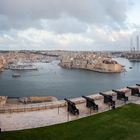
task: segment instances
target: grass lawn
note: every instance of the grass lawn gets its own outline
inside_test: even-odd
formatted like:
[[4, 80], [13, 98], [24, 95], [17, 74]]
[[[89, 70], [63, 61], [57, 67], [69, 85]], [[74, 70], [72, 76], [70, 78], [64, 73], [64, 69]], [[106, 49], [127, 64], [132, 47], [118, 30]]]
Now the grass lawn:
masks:
[[140, 140], [140, 105], [130, 104], [127, 105], [122, 107], [115, 110], [114, 110], [99, 114], [89, 117], [81, 119], [75, 121], [57, 125], [39, 128], [20, 131], [8, 132], [2, 132], [0, 135], [0, 140], [35, 140], [33, 139], [40, 140]]

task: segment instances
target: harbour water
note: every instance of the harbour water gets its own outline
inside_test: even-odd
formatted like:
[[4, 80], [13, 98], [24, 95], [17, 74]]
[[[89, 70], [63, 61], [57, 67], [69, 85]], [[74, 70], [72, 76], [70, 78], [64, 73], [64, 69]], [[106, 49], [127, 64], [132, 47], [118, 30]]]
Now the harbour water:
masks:
[[[59, 66], [58, 65], [58, 61], [54, 61], [50, 63], [38, 63], [37, 65], [39, 69], [38, 71], [21, 71], [20, 73], [21, 77], [17, 78], [12, 78], [13, 71], [9, 70], [5, 70], [4, 72], [0, 73], [0, 95], [8, 96], [13, 97], [34, 96], [54, 96], [58, 98], [58, 99], [69, 98], [78, 97], [82, 95], [89, 95], [100, 92], [101, 91], [106, 91], [119, 88], [122, 88], [129, 85], [133, 85], [137, 83], [140, 83], [140, 76], [139, 78], [140, 70], [140, 63], [138, 62], [130, 62], [126, 59], [121, 58], [117, 58], [117, 61], [126, 66], [126, 72], [120, 73], [109, 74], [105, 73], [101, 73], [85, 70], [68, 69], [64, 69]], [[129, 67], [133, 67], [130, 70]]]

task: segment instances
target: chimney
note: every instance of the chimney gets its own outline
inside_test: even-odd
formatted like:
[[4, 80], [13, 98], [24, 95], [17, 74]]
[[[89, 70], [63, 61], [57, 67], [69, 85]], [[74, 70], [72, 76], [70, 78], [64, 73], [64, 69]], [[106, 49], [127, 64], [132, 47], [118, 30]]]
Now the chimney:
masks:
[[137, 50], [138, 53], [139, 51], [139, 35], [137, 35], [136, 38]]

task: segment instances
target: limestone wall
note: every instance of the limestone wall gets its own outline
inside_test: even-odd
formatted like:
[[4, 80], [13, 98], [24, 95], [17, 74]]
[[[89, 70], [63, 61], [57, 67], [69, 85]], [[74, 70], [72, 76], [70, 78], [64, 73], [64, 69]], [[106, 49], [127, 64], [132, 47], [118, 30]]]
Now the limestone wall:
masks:
[[7, 100], [7, 97], [5, 96], [0, 96], [0, 105], [5, 105]]
[[109, 73], [116, 72], [114, 73], [122, 72], [123, 70], [123, 69], [122, 65], [119, 64], [115, 61], [114, 61], [111, 59], [106, 58], [102, 57], [98, 57], [96, 58], [88, 56], [84, 57], [86, 56], [81, 57], [83, 56], [78, 57], [78, 56], [74, 58], [69, 56], [63, 56], [60, 60], [60, 66], [64, 67], [65, 68], [69, 68], [84, 69], [96, 71], [103, 72], [111, 72]]
[[40, 97], [38, 96], [33, 96], [29, 97], [23, 97], [19, 99], [21, 102], [26, 103], [35, 103], [44, 102], [48, 102], [57, 101], [57, 98], [52, 96], [46, 96], [48, 97], [43, 96], [45, 97], [41, 96]]
[[[58, 100], [60, 101], [56, 101], [48, 103], [42, 103], [26, 105], [22, 105], [10, 106], [10, 107], [8, 106], [0, 107], [0, 113], [4, 113], [8, 112], [12, 113], [13, 112], [20, 112], [33, 111], [42, 110], [55, 108], [64, 107], [67, 105], [65, 101], [63, 100]], [[89, 97], [93, 98], [97, 104], [102, 102], [103, 104], [103, 96], [98, 94], [94, 94], [89, 96]], [[81, 98], [83, 97], [77, 97], [79, 98], [74, 98], [70, 100], [76, 103], [74, 104], [80, 104], [86, 102], [85, 99]], [[126, 96], [131, 97], [131, 92], [129, 91], [132, 91], [126, 88], [122, 88], [124, 89], [117, 89], [126, 93]], [[111, 91], [106, 91], [108, 92], [104, 92], [105, 94], [112, 95], [115, 100], [116, 100], [116, 93]], [[138, 87], [139, 89], [140, 91], [140, 87]]]

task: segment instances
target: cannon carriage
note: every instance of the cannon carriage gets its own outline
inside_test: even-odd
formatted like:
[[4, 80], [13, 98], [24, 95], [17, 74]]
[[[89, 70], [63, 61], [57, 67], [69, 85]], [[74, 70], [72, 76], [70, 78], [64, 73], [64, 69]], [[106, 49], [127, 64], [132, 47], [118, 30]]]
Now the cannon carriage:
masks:
[[67, 111], [73, 114], [74, 115], [79, 115], [79, 111], [76, 107], [75, 103], [65, 98], [64, 100], [67, 102], [68, 108], [67, 106]]
[[131, 90], [131, 96], [135, 96], [140, 97], [140, 92], [138, 88], [134, 87], [126, 87]]
[[103, 96], [104, 98], [104, 103], [107, 104], [113, 108], [111, 109], [115, 109], [115, 101], [114, 101], [112, 96], [110, 95], [105, 94], [100, 92], [99, 94]]
[[140, 86], [140, 84], [136, 84], [136, 86]]
[[98, 110], [98, 105], [93, 101], [95, 100], [91, 98], [86, 96], [82, 96], [85, 100], [86, 98], [86, 107], [91, 109], [99, 111]]
[[128, 101], [128, 97], [125, 95], [125, 92], [116, 90], [111, 90], [116, 93], [117, 93], [117, 100], [123, 100], [124, 102]]

